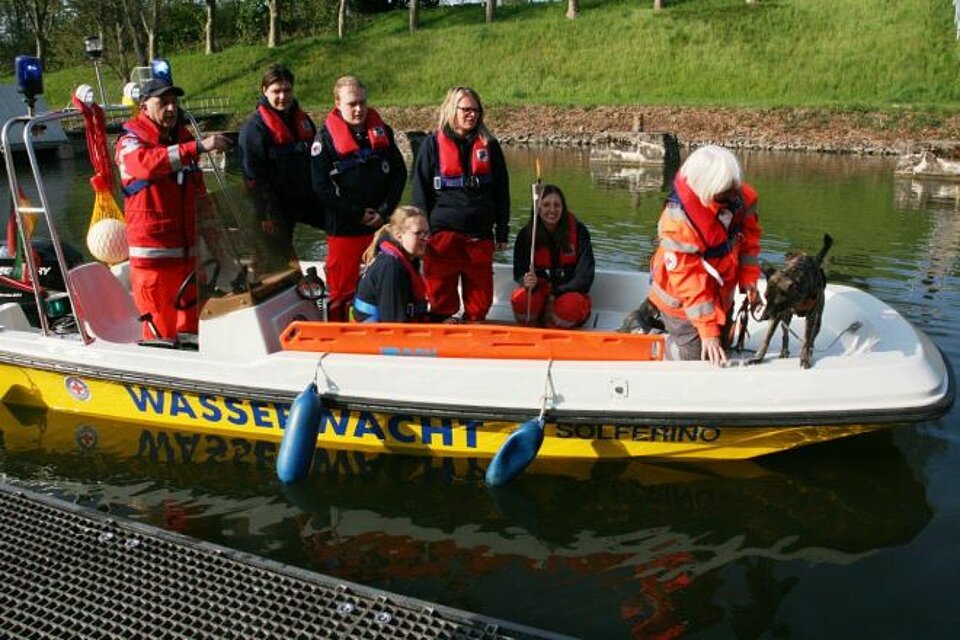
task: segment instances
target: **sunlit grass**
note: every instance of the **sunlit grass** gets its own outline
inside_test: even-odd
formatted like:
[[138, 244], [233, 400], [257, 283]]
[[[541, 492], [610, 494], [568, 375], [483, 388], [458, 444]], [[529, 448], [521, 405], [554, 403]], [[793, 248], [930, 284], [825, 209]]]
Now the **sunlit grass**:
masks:
[[[758, 106], [833, 106], [951, 108], [960, 103], [952, 3], [939, 0], [770, 0], [749, 6], [741, 0], [666, 0], [666, 10], [655, 13], [647, 0], [583, 0], [580, 17], [572, 22], [564, 17], [565, 3], [532, 4], [514, 3], [499, 7], [497, 23], [485, 25], [482, 5], [422, 10], [420, 32], [408, 33], [406, 12], [395, 11], [356, 21], [341, 42], [333, 34], [287, 42], [274, 51], [262, 46], [237, 46], [208, 57], [200, 53], [165, 52], [172, 63], [176, 80], [193, 96], [228, 96], [235, 108], [253, 104], [263, 68], [272, 61], [285, 61], [295, 69], [300, 102], [316, 110], [331, 104], [330, 87], [337, 76], [354, 72], [369, 84], [371, 101], [383, 105], [437, 105], [449, 85], [474, 85], [489, 104], [599, 105], [612, 104]], [[71, 88], [92, 78], [87, 66], [50, 74], [46, 82], [52, 105], [65, 104]], [[119, 98], [120, 81], [113, 77], [107, 92]]]

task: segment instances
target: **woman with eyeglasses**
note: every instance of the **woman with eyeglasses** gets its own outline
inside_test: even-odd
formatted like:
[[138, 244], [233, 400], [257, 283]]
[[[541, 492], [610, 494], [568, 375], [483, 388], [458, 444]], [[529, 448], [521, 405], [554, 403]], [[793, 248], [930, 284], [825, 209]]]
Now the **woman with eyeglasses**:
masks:
[[414, 206], [399, 206], [392, 214], [387, 224], [379, 228], [363, 258], [367, 268], [358, 285], [351, 313], [353, 319], [359, 322], [426, 322], [429, 318], [425, 282], [420, 273], [420, 260], [425, 252], [429, 235], [429, 227], [426, 214]]
[[758, 258], [762, 231], [757, 216], [757, 195], [752, 186], [744, 182], [742, 168], [733, 153], [719, 146], [708, 145], [693, 152], [681, 166], [658, 223], [659, 245], [652, 259], [651, 270], [652, 281], [648, 301], [660, 310], [662, 322], [678, 349], [681, 360], [707, 360], [718, 366], [724, 364], [731, 337], [734, 293], [738, 286], [753, 308], [761, 302], [756, 284], [761, 272]]
[[535, 245], [531, 271], [531, 248], [532, 220], [518, 232], [514, 247], [514, 280], [520, 285], [511, 295], [511, 305], [518, 324], [562, 328], [574, 328], [582, 325], [590, 315], [592, 306], [589, 293], [595, 274], [595, 263], [589, 231], [568, 209], [564, 195], [559, 187], [548, 184], [543, 187], [538, 203]]
[[436, 320], [449, 320], [463, 308], [463, 320], [476, 323], [485, 319], [493, 300], [493, 258], [495, 249], [507, 249], [510, 202], [508, 173], [501, 147], [484, 124], [482, 103], [477, 93], [471, 88], [459, 86], [449, 90], [440, 108], [438, 129], [424, 140], [419, 149], [415, 163], [413, 183], [413, 203], [428, 213], [431, 234], [424, 260], [424, 272], [432, 314]]

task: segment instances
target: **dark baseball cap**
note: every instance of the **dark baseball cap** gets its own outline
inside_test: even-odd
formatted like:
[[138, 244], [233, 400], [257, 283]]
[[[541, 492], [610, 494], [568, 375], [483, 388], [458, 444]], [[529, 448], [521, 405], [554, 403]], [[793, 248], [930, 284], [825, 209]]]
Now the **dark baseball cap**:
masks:
[[141, 87], [140, 95], [139, 99], [141, 103], [149, 98], [161, 96], [169, 92], [179, 97], [184, 95], [183, 89], [170, 83], [164, 79], [156, 78], [152, 78], [144, 83]]

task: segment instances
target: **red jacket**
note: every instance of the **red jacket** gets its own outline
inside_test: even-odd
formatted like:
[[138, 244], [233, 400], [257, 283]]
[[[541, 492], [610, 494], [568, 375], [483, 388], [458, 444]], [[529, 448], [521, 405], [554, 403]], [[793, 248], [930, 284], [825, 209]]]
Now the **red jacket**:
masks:
[[739, 203], [727, 215], [730, 221], [725, 225], [721, 219], [719, 207], [715, 204], [705, 208], [682, 177], [677, 176], [674, 183], [674, 191], [668, 199], [658, 224], [660, 243], [652, 259], [651, 272], [652, 283], [649, 298], [661, 311], [679, 319], [688, 320], [695, 326], [701, 338], [719, 337], [731, 308], [736, 287], [744, 288], [755, 286], [761, 272], [758, 259], [761, 232], [756, 212], [757, 194], [749, 184], [742, 185]]
[[124, 132], [116, 142], [116, 160], [120, 170], [121, 182], [125, 197], [126, 230], [132, 266], [143, 265], [157, 265], [158, 261], [173, 261], [191, 258], [195, 250], [196, 234], [196, 200], [206, 194], [202, 175], [197, 166], [200, 150], [198, 144], [184, 126], [179, 124], [174, 134], [175, 139], [161, 139], [161, 130], [146, 114], [141, 113], [124, 124]]

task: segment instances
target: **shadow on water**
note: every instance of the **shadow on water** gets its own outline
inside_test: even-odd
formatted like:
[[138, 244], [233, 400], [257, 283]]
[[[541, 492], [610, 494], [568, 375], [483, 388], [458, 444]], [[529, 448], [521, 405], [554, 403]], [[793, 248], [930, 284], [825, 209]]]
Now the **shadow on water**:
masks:
[[[483, 485], [484, 460], [420, 458], [319, 449], [308, 480], [285, 488], [273, 476], [277, 443], [142, 428], [132, 424], [89, 422], [68, 415], [12, 412], [0, 405], [1, 469], [36, 489], [58, 486], [53, 492], [85, 504], [350, 580], [585, 637], [642, 637], [682, 628], [706, 628], [736, 613], [748, 627], [763, 628], [802, 571], [814, 565], [849, 565], [881, 548], [908, 543], [932, 517], [923, 490], [887, 433], [879, 433], [754, 462], [710, 463], [621, 462], [581, 464], [538, 461], [513, 484], [492, 492]], [[717, 594], [744, 588], [740, 601], [719, 605]]]

